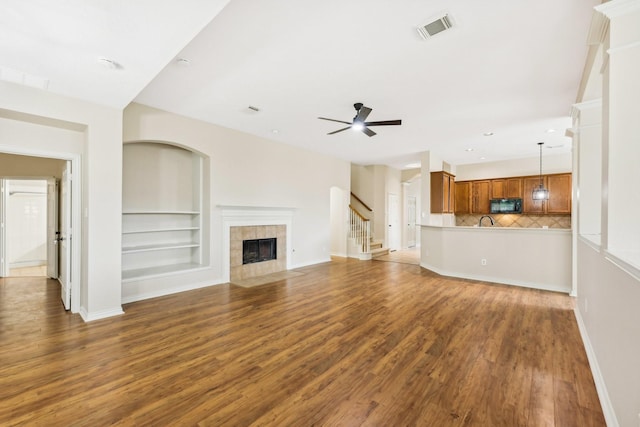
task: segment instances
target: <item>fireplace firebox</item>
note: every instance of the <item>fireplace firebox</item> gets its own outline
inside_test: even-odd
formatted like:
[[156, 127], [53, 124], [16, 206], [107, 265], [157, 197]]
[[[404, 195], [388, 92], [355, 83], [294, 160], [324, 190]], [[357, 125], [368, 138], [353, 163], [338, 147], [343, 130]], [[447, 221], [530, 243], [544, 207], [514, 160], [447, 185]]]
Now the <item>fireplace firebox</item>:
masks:
[[267, 238], [261, 239], [243, 240], [243, 264], [248, 264], [278, 259], [277, 258], [277, 238]]

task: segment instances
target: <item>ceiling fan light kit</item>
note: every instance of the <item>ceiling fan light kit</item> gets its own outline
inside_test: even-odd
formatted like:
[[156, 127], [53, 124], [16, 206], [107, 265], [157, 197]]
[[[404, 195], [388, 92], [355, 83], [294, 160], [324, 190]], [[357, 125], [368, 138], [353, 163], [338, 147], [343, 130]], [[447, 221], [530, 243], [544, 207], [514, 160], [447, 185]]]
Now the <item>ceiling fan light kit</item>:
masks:
[[348, 129], [352, 129], [356, 131], [360, 131], [371, 137], [377, 134], [368, 127], [373, 126], [378, 126], [401, 125], [403, 121], [399, 120], [376, 121], [368, 122], [365, 121], [371, 112], [372, 109], [363, 105], [363, 103], [354, 103], [354, 107], [356, 111], [356, 115], [351, 122], [345, 121], [322, 117], [318, 117], [318, 119], [336, 122], [345, 124], [349, 126], [327, 133], [330, 135], [344, 131]]

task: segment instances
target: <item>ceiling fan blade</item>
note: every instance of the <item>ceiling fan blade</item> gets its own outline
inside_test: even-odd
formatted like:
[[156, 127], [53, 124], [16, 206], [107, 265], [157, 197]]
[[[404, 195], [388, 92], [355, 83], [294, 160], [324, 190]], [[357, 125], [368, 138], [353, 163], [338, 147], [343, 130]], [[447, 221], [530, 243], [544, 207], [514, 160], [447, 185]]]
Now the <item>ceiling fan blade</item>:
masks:
[[400, 125], [402, 124], [402, 120], [389, 120], [387, 121], [380, 121], [368, 122], [364, 123], [366, 127], [367, 126], [377, 126], [396, 125]]
[[365, 126], [362, 130], [362, 132], [366, 134], [367, 136], [371, 137], [376, 135], [376, 133], [368, 128], [366, 127]]
[[335, 134], [339, 132], [341, 132], [348, 129], [351, 129], [351, 126], [350, 126], [343, 128], [329, 133], [326, 135], [330, 135]]
[[347, 124], [351, 125], [352, 123], [350, 122], [339, 120], [327, 118], [322, 117], [318, 117], [318, 119], [320, 119], [330, 121], [346, 124]]
[[372, 109], [364, 106], [362, 106], [358, 112], [354, 120], [355, 121], [359, 121], [364, 122], [370, 113], [371, 113]]

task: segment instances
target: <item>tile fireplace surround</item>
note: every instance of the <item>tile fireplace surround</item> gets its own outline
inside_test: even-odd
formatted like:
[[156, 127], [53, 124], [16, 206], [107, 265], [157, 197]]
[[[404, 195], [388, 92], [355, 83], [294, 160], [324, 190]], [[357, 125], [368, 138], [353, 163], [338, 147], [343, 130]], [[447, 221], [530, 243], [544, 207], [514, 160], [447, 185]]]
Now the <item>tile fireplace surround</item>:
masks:
[[[222, 267], [225, 274], [224, 279], [227, 283], [232, 280], [241, 280], [291, 269], [291, 259], [293, 228], [293, 220], [296, 209], [284, 207], [230, 206], [217, 205], [221, 212], [222, 226]], [[265, 238], [277, 237], [277, 259], [258, 263], [242, 265], [242, 240]]]
[[[259, 225], [257, 226], [234, 226], [230, 227], [230, 281], [237, 281], [287, 270], [286, 255], [286, 225]], [[252, 263], [243, 265], [243, 240], [265, 239], [266, 238], [277, 238], [276, 247], [277, 251], [275, 260]]]

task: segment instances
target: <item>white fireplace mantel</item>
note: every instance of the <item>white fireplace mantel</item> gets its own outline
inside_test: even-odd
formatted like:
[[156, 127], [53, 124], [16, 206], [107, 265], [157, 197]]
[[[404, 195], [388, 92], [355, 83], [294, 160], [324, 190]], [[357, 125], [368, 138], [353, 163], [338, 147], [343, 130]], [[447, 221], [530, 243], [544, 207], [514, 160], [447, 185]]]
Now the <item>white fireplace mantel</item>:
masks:
[[223, 246], [222, 246], [224, 281], [229, 283], [230, 277], [230, 227], [236, 226], [286, 225], [286, 246], [287, 250], [286, 265], [287, 269], [291, 269], [292, 252], [293, 218], [296, 208], [282, 207], [235, 206], [223, 205], [218, 205], [217, 208], [221, 210], [222, 226]]

